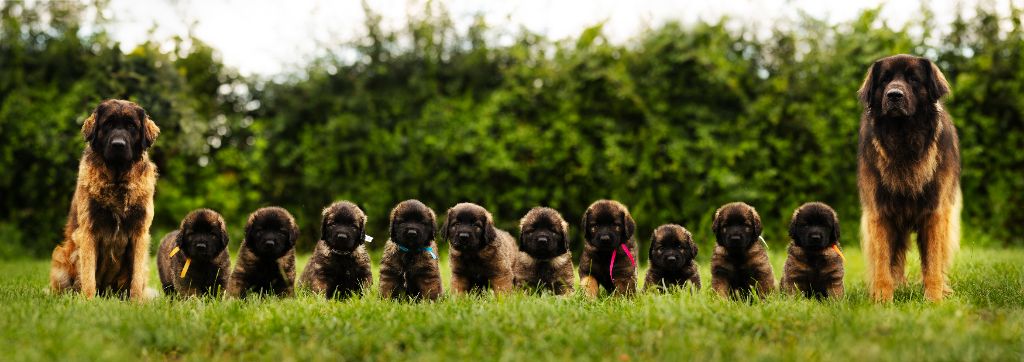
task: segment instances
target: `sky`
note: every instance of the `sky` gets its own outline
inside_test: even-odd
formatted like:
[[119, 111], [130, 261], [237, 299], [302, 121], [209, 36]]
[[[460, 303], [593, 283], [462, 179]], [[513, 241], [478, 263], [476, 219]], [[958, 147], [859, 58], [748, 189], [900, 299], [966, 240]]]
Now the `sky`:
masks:
[[[175, 35], [188, 34], [190, 28], [195, 35], [218, 50], [224, 62], [244, 75], [274, 75], [297, 69], [317, 54], [323, 44], [338, 44], [362, 34], [365, 17], [360, 0], [112, 0], [107, 15], [115, 21], [108, 29], [126, 51], [147, 39], [168, 39]], [[689, 25], [698, 20], [715, 21], [723, 16], [766, 29], [776, 22], [796, 20], [802, 12], [836, 24], [854, 18], [864, 9], [882, 5], [882, 18], [891, 26], [898, 26], [916, 17], [922, 3], [914, 0], [872, 0], [850, 1], [815, 0], [522, 0], [438, 0], [451, 14], [457, 27], [466, 28], [477, 14], [482, 14], [489, 25], [512, 32], [522, 27], [555, 39], [574, 38], [585, 28], [604, 22], [605, 35], [613, 42], [624, 42], [646, 28], [674, 19]], [[382, 16], [384, 26], [392, 29], [400, 28], [408, 16], [424, 9], [423, 1], [395, 0], [367, 0], [371, 8]], [[1024, 7], [1024, 0], [942, 0], [929, 2], [939, 24], [948, 24], [959, 6], [969, 15], [978, 1], [991, 5], [996, 9], [1007, 9], [1009, 1]]]

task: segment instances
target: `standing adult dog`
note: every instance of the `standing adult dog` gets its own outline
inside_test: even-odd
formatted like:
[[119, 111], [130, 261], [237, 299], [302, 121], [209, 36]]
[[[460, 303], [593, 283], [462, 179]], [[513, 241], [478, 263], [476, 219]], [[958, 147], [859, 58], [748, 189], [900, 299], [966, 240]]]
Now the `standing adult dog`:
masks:
[[80, 163], [77, 183], [64, 233], [64, 242], [53, 251], [50, 278], [50, 289], [56, 293], [71, 291], [79, 292], [87, 298], [93, 298], [97, 293], [123, 295], [126, 291], [130, 299], [137, 301], [147, 298], [148, 256], [150, 240], [149, 230], [153, 216], [153, 198], [157, 176], [156, 166], [149, 160], [147, 151], [159, 134], [159, 129], [143, 108], [132, 102], [121, 100], [108, 100], [99, 104], [84, 123], [81, 131], [87, 143]]
[[862, 211], [862, 243], [868, 259], [871, 296], [877, 301], [891, 301], [896, 286], [905, 282], [904, 267], [909, 234], [916, 231], [921, 258], [925, 297], [936, 302], [949, 293], [947, 274], [959, 242], [962, 197], [960, 187], [960, 161], [958, 137], [951, 118], [940, 104], [941, 98], [949, 93], [949, 86], [939, 68], [927, 59], [905, 55], [896, 55], [876, 61], [871, 67], [859, 92], [859, 99], [865, 108], [861, 120], [858, 159], [858, 182]]

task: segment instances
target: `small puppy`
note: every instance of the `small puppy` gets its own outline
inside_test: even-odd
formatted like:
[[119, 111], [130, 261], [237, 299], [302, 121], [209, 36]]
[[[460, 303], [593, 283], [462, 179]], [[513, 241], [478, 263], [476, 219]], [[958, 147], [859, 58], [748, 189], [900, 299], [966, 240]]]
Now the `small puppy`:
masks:
[[300, 284], [311, 289], [315, 292], [329, 298], [350, 296], [361, 292], [372, 284], [371, 261], [364, 244], [366, 237], [365, 233], [366, 215], [356, 204], [346, 201], [340, 201], [332, 204], [322, 211], [321, 236], [300, 278]]
[[179, 229], [169, 233], [162, 239], [157, 257], [159, 275], [165, 294], [186, 296], [203, 295], [216, 295], [226, 289], [230, 271], [230, 258], [226, 248], [229, 241], [224, 220], [219, 213], [208, 209], [199, 209], [191, 212], [182, 221]]
[[295, 256], [294, 247], [299, 235], [299, 229], [292, 215], [285, 209], [278, 207], [265, 207], [257, 210], [249, 216], [245, 230], [245, 236], [240, 247], [235, 268], [230, 277], [227, 291], [229, 296], [243, 298], [251, 293], [262, 294], [274, 294], [278, 296], [294, 296]]
[[644, 289], [656, 288], [662, 292], [673, 286], [684, 287], [688, 282], [698, 290], [701, 286], [699, 270], [696, 260], [698, 253], [698, 246], [693, 242], [691, 233], [682, 226], [674, 224], [667, 224], [658, 227], [654, 232], [651, 238], [651, 245], [649, 253], [650, 267], [647, 272], [645, 280]]
[[380, 267], [380, 290], [382, 298], [398, 298], [404, 296], [416, 299], [423, 298], [436, 301], [441, 295], [443, 290], [437, 257], [437, 246], [435, 242], [436, 217], [434, 211], [418, 200], [406, 200], [396, 205], [392, 210], [389, 217], [389, 233], [390, 237], [385, 246]]
[[573, 292], [574, 276], [572, 258], [569, 246], [568, 224], [556, 210], [545, 207], [534, 207], [520, 221], [519, 251], [515, 265], [515, 286], [520, 287], [536, 287], [543, 290], [549, 290], [561, 296]]
[[840, 229], [837, 213], [828, 205], [818, 202], [811, 202], [803, 205], [795, 210], [789, 227], [789, 235], [792, 240], [788, 247], [788, 256], [784, 268], [784, 274], [780, 283], [780, 289], [786, 293], [795, 294], [802, 293], [805, 297], [826, 298], [841, 298], [844, 293], [844, 257], [839, 249]]
[[636, 224], [626, 206], [614, 200], [599, 200], [590, 205], [582, 217], [582, 226], [586, 243], [580, 261], [579, 271], [582, 288], [589, 297], [597, 297], [600, 287], [615, 295], [630, 295], [635, 293], [637, 287], [636, 262], [634, 256], [637, 252], [637, 242], [634, 236]]
[[724, 205], [716, 211], [711, 229], [716, 237], [716, 246], [711, 260], [712, 287], [720, 296], [731, 296], [748, 297], [752, 286], [756, 289], [757, 295], [763, 299], [774, 290], [774, 275], [761, 234], [763, 229], [760, 217], [754, 208], [742, 202], [735, 202]]
[[475, 289], [483, 290], [489, 288], [497, 292], [506, 292], [512, 290], [514, 283], [514, 266], [517, 250], [515, 241], [510, 234], [495, 227], [491, 213], [481, 206], [470, 203], [459, 203], [448, 210], [444, 227], [441, 236], [450, 243], [450, 263], [452, 275], [452, 291], [457, 294], [463, 294]]

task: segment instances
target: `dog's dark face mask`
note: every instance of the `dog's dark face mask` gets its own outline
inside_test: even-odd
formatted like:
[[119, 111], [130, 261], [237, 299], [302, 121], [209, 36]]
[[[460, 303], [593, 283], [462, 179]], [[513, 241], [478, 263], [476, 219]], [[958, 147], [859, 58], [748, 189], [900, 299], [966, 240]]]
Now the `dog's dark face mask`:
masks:
[[949, 92], [949, 87], [944, 77], [937, 67], [926, 58], [915, 57], [907, 55], [898, 55], [889, 57], [876, 61], [869, 70], [865, 82], [860, 91], [861, 102], [868, 106], [876, 117], [892, 120], [905, 120], [923, 111], [934, 112], [933, 104]]
[[544, 260], [553, 258], [568, 252], [568, 240], [567, 231], [563, 229], [563, 225], [559, 221], [547, 216], [537, 216], [532, 223], [523, 226], [520, 235], [520, 249], [533, 257], [537, 259]]
[[652, 242], [650, 252], [650, 260], [652, 265], [660, 269], [678, 271], [688, 266], [695, 257], [697, 253], [696, 246], [692, 241], [688, 233], [678, 232], [670, 230], [659, 236], [657, 232], [652, 237]]
[[358, 246], [363, 244], [364, 240], [363, 233], [361, 225], [357, 225], [357, 221], [350, 218], [337, 217], [322, 226], [322, 238], [329, 247], [334, 250], [344, 252], [350, 252], [355, 250]]
[[286, 254], [288, 250], [293, 248], [298, 236], [298, 232], [296, 227], [290, 223], [288, 219], [274, 213], [266, 213], [256, 217], [246, 232], [246, 242], [258, 256], [269, 258], [278, 258]]
[[390, 230], [390, 235], [391, 239], [401, 245], [411, 248], [421, 248], [429, 246], [434, 237], [435, 231], [435, 219], [432, 217], [433, 213], [428, 210], [422, 209], [413, 205], [398, 205], [399, 211], [395, 213], [391, 221]]
[[131, 164], [141, 160], [143, 154], [150, 146], [155, 139], [158, 130], [141, 107], [130, 102], [115, 100], [109, 100], [100, 104], [83, 127], [83, 133], [92, 150], [100, 155], [106, 165], [115, 170], [127, 170]]
[[716, 217], [713, 223], [713, 231], [716, 236], [716, 242], [726, 248], [732, 250], [745, 250], [750, 248], [761, 236], [762, 228], [760, 220], [752, 208], [744, 206], [732, 206], [724, 209]]
[[457, 206], [448, 212], [445, 230], [445, 238], [450, 241], [452, 247], [457, 250], [465, 252], [471, 252], [478, 251], [484, 248], [496, 239], [496, 231], [486, 211], [482, 207], [476, 206]]
[[222, 224], [218, 225], [207, 220], [197, 218], [194, 222], [188, 223], [180, 230], [176, 240], [178, 245], [183, 253], [189, 258], [200, 261], [205, 261], [212, 260], [224, 250], [228, 243], [228, 236]]
[[839, 241], [839, 226], [838, 222], [833, 214], [830, 210], [820, 209], [812, 206], [801, 208], [791, 222], [789, 230], [789, 235], [796, 245], [805, 248], [813, 250], [820, 250], [831, 246]]

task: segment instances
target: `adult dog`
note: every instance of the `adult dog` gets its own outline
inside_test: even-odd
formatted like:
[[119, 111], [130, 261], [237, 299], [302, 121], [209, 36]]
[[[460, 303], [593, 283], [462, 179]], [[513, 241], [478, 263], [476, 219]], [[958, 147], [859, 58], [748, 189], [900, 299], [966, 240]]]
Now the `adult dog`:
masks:
[[98, 105], [84, 123], [81, 131], [87, 143], [80, 163], [77, 183], [64, 233], [64, 242], [53, 250], [50, 277], [50, 289], [56, 293], [70, 291], [79, 292], [90, 300], [97, 294], [127, 295], [131, 300], [139, 301], [149, 297], [146, 289], [149, 266], [148, 254], [150, 241], [149, 231], [153, 216], [153, 198], [157, 176], [156, 166], [149, 160], [147, 151], [159, 134], [159, 129], [143, 108], [132, 102], [121, 100], [106, 100]]
[[962, 197], [960, 187], [960, 160], [958, 136], [951, 118], [939, 102], [949, 92], [949, 86], [939, 68], [927, 59], [905, 55], [897, 55], [878, 60], [872, 65], [858, 94], [864, 109], [860, 124], [858, 162], [858, 182], [862, 213], [862, 245], [868, 259], [871, 297], [877, 301], [892, 301], [895, 286], [905, 282], [904, 267], [909, 234], [916, 231], [921, 260], [925, 298], [939, 302], [949, 291], [947, 274], [959, 242]]

